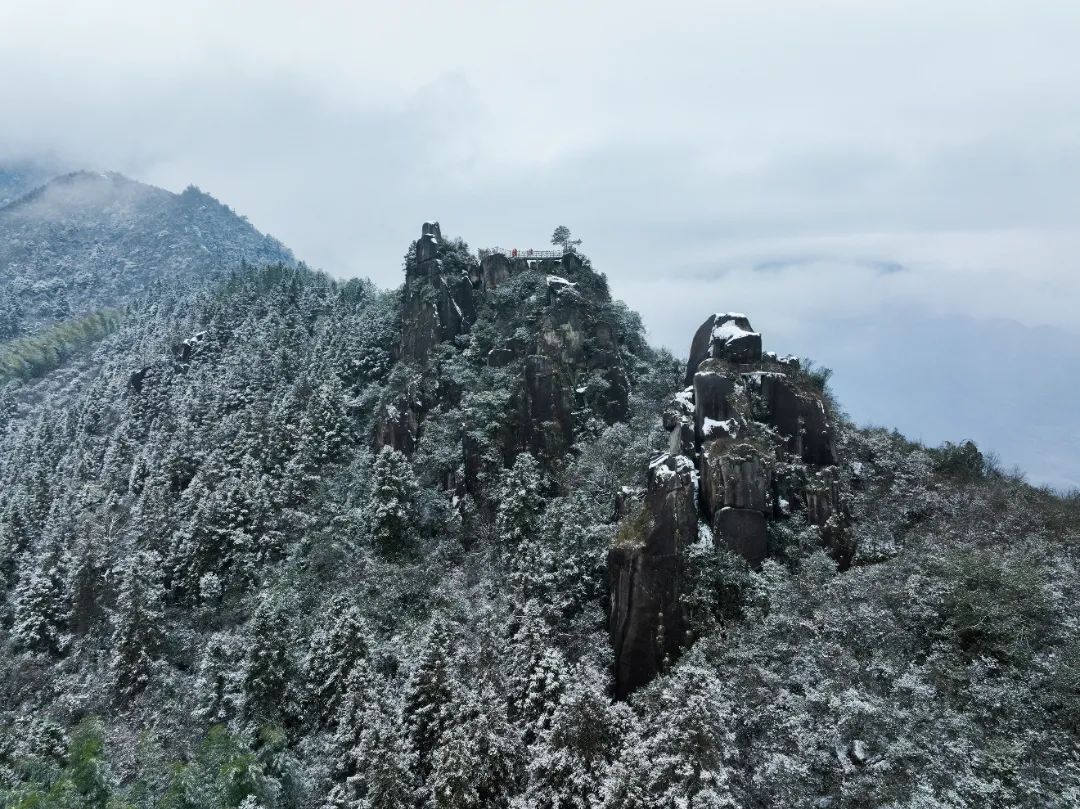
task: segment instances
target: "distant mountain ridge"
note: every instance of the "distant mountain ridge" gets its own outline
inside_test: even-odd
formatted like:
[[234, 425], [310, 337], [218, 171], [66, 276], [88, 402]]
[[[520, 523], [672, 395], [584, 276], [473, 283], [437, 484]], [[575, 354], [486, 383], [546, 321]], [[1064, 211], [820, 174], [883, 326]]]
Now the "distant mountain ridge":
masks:
[[45, 184], [59, 172], [43, 164], [32, 162], [20, 161], [0, 164], [0, 208], [17, 200], [24, 195]]
[[234, 211], [193, 186], [178, 194], [138, 182], [116, 173], [95, 173], [82, 171], [58, 177], [0, 208], [0, 332], [10, 337], [32, 332], [72, 316], [123, 304], [155, 283], [168, 282], [180, 275], [187, 281], [224, 275], [243, 264], [296, 263], [292, 252], [274, 238], [261, 233]]

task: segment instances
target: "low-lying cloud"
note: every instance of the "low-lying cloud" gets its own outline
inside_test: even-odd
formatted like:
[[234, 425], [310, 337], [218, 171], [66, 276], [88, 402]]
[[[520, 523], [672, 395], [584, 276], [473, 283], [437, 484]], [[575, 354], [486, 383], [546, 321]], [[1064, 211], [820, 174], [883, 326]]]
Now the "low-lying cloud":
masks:
[[148, 4], [114, 1], [91, 5], [42, 2], [0, 8], [0, 160], [46, 157], [71, 167], [117, 170], [176, 191], [193, 182], [237, 209], [311, 263], [339, 276], [367, 275], [386, 287], [399, 283], [401, 258], [420, 221], [434, 216], [475, 245], [542, 247], [555, 224], [570, 224], [619, 297], [641, 311], [654, 339], [681, 353], [697, 324], [713, 310], [745, 310], [773, 348], [807, 354], [836, 370], [835, 387], [855, 419], [896, 425], [927, 440], [976, 438], [1039, 481], [1068, 487], [1080, 480], [1080, 456], [1067, 402], [1077, 399], [1080, 275], [1080, 108], [1073, 101], [1080, 78], [1080, 10], [1073, 3], [982, 4], [822, 2], [619, 4], [415, 3], [405, 7], [336, 3], [189, 4], [166, 18]]

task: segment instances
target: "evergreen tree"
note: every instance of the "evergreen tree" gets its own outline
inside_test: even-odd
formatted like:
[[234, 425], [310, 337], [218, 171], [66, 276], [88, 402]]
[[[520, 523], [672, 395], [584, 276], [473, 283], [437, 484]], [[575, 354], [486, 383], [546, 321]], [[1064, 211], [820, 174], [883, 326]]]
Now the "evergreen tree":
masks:
[[360, 664], [367, 654], [370, 631], [357, 608], [347, 596], [341, 595], [331, 600], [322, 617], [320, 625], [311, 641], [304, 664], [305, 678], [308, 688], [308, 699], [316, 715], [325, 721], [334, 716], [339, 706], [353, 668]]
[[739, 788], [733, 777], [738, 756], [735, 740], [735, 713], [732, 706], [722, 695], [722, 686], [713, 672], [701, 665], [680, 665], [663, 687], [650, 689], [643, 697], [649, 731], [646, 736], [624, 746], [619, 775], [608, 780], [606, 807], [628, 809], [639, 807], [684, 805], [706, 809], [746, 806], [751, 800]]
[[247, 628], [247, 654], [244, 666], [245, 711], [249, 717], [274, 717], [289, 716], [295, 708], [290, 703], [290, 690], [296, 675], [291, 649], [294, 639], [290, 630], [287, 607], [274, 596], [260, 602]]
[[6, 589], [11, 586], [15, 577], [16, 563], [27, 549], [31, 540], [31, 532], [17, 498], [12, 498], [0, 514], [0, 583], [6, 596]]
[[525, 796], [526, 804], [531, 809], [587, 809], [598, 804], [602, 797], [603, 784], [610, 775], [621, 745], [629, 730], [630, 720], [625, 706], [612, 705], [603, 683], [595, 672], [580, 667], [571, 674], [568, 686], [551, 718], [550, 726], [529, 750], [528, 784]]
[[448, 705], [452, 697], [452, 680], [449, 665], [452, 656], [454, 639], [444, 616], [436, 615], [430, 623], [415, 665], [409, 674], [404, 693], [404, 712], [411, 748], [417, 758], [419, 772], [426, 774], [432, 754], [438, 745], [448, 721]]
[[582, 243], [582, 239], [573, 239], [569, 228], [565, 225], [561, 225], [556, 227], [551, 238], [551, 243], [557, 246], [561, 246], [564, 252], [571, 250]]
[[505, 472], [498, 488], [496, 528], [500, 541], [511, 548], [515, 547], [525, 540], [534, 536], [537, 529], [537, 519], [544, 509], [543, 482], [540, 466], [532, 455], [527, 452], [523, 452], [518, 455], [512, 468]]
[[369, 510], [369, 524], [372, 538], [378, 551], [387, 558], [403, 558], [415, 554], [417, 543], [416, 507], [419, 487], [412, 469], [404, 455], [388, 446], [384, 446], [375, 460]]
[[539, 605], [530, 600], [516, 619], [518, 626], [506, 654], [509, 716], [521, 730], [525, 744], [532, 744], [550, 725], [550, 719], [565, 691], [570, 670], [563, 653], [553, 645], [554, 641]]
[[463, 689], [455, 694], [447, 713], [452, 719], [445, 728], [432, 758], [431, 774], [429, 778], [430, 804], [437, 809], [476, 809], [506, 807], [512, 793], [520, 753], [504, 711], [504, 704], [488, 685], [478, 689]]
[[354, 668], [343, 704], [333, 746], [341, 752], [335, 784], [325, 804], [326, 809], [342, 809], [358, 806], [370, 809], [389, 809], [413, 804], [417, 789], [415, 754], [409, 746], [398, 704], [394, 700], [388, 683], [377, 678], [362, 664]]
[[197, 704], [196, 715], [205, 722], [212, 723], [228, 722], [243, 712], [245, 694], [243, 685], [245, 654], [245, 649], [241, 638], [231, 632], [215, 632], [206, 642], [200, 663], [195, 685], [195, 693]]
[[121, 696], [129, 698], [143, 689], [148, 682], [152, 667], [159, 655], [164, 633], [163, 589], [160, 571], [160, 557], [151, 551], [138, 551], [129, 560], [123, 573], [117, 602], [112, 640], [112, 671], [117, 690]]
[[[84, 634], [101, 619], [103, 614], [102, 595], [102, 584], [109, 576], [103, 530], [99, 525], [88, 524], [73, 551], [74, 558], [69, 565], [70, 575], [66, 589], [71, 600], [68, 610], [71, 630], [77, 636]], [[101, 520], [105, 525], [109, 523], [105, 520]]]
[[50, 554], [44, 557], [39, 565], [29, 566], [31, 559], [25, 557], [21, 574], [15, 593], [14, 622], [12, 628], [12, 638], [16, 647], [33, 652], [56, 655], [65, 649], [67, 642], [65, 632], [67, 621], [65, 606], [67, 602], [62, 583], [62, 574], [58, 566], [55, 555]]

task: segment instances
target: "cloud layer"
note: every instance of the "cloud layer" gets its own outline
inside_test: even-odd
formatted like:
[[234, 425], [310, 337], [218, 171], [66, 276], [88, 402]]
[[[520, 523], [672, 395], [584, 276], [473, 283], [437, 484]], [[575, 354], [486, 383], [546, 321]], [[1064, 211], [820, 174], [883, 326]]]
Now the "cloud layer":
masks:
[[618, 294], [641, 312], [655, 339], [681, 353], [698, 322], [712, 309], [746, 310], [772, 347], [808, 354], [835, 368], [838, 393], [855, 419], [896, 425], [930, 441], [974, 437], [1038, 480], [1066, 487], [1080, 482], [1079, 440], [1067, 404], [1080, 395], [1080, 324], [1074, 312], [1080, 292], [1080, 104], [1079, 11], [1075, 3], [916, 2], [859, 2], [621, 3], [186, 3], [5, 3], [0, 9], [0, 73], [13, 79], [0, 83], [0, 159], [50, 158], [75, 166], [119, 170], [175, 190], [193, 182], [240, 210], [312, 263], [340, 276], [367, 275], [386, 286], [398, 284], [401, 256], [421, 220], [434, 216], [475, 245], [542, 246], [555, 223], [570, 224]]

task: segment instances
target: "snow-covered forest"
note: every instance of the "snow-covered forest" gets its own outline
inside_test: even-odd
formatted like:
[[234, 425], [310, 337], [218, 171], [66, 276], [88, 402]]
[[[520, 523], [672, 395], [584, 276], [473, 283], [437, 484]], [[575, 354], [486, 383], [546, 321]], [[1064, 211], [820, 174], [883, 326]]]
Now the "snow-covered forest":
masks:
[[[682, 628], [651, 682], [617, 699], [610, 629], [609, 552], [635, 518], [626, 505], [651, 485], [650, 462], [671, 447], [664, 408], [685, 385], [686, 362], [647, 345], [639, 317], [611, 297], [608, 279], [581, 256], [559, 267], [480, 261], [467, 245], [428, 226], [404, 256], [405, 287], [385, 292], [362, 280], [339, 282], [308, 268], [222, 207], [191, 223], [173, 207], [196, 199], [194, 190], [146, 209], [124, 208], [123, 227], [100, 216], [44, 224], [6, 205], [0, 212], [0, 805], [15, 807], [440, 807], [596, 808], [1066, 806], [1080, 805], [1080, 498], [1031, 487], [965, 442], [928, 449], [885, 429], [855, 428], [805, 361], [793, 375], [827, 404], [837, 461], [828, 465], [844, 515], [844, 562], [808, 514], [771, 501], [766, 560], [758, 565], [718, 542], [705, 515], [679, 569]], [[708, 310], [687, 312], [686, 345]], [[555, 387], [553, 411], [538, 422], [536, 407]]]

